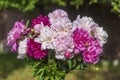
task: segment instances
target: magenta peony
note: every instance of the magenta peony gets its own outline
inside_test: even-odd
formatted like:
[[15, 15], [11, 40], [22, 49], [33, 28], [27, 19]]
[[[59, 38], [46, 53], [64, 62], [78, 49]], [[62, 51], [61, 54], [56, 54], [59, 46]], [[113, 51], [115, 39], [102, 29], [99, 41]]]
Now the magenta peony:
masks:
[[87, 31], [82, 29], [76, 29], [73, 33], [73, 38], [75, 47], [74, 48], [75, 55], [76, 54], [82, 53], [83, 58], [84, 62], [94, 63], [92, 64], [94, 64], [98, 62], [100, 55], [101, 54], [103, 50], [102, 47], [98, 41], [93, 38], [93, 37], [89, 35]]
[[41, 24], [41, 21], [44, 25], [45, 26], [49, 26], [50, 25], [49, 18], [46, 16], [43, 17], [42, 15], [39, 15], [37, 18], [32, 20], [32, 27], [33, 27], [37, 24]]
[[98, 63], [100, 57], [102, 52], [103, 52], [103, 48], [101, 47], [100, 43], [97, 42], [99, 41], [91, 40], [93, 41], [89, 42], [89, 46], [87, 47], [86, 52], [85, 50], [82, 54], [84, 62], [88, 62], [94, 64]]
[[45, 58], [45, 57], [47, 54], [47, 50], [41, 50], [41, 44], [37, 42], [33, 42], [35, 41], [32, 39], [28, 39], [27, 46], [28, 46], [27, 51], [28, 56], [32, 57], [33, 58], [38, 59]]

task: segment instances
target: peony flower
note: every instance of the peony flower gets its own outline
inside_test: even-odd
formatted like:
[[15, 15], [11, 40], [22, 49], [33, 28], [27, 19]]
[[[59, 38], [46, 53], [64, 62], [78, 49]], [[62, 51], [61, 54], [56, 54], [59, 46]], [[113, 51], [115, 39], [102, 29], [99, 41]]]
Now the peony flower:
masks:
[[28, 46], [27, 51], [28, 56], [32, 57], [33, 58], [38, 59], [45, 58], [47, 54], [47, 50], [41, 50], [41, 44], [37, 42], [33, 42], [35, 41], [32, 39], [28, 39], [27, 46]]
[[94, 64], [98, 63], [100, 57], [102, 52], [103, 52], [103, 48], [102, 47], [97, 40], [94, 40], [90, 42], [88, 48], [87, 46], [87, 50], [82, 53], [84, 54], [82, 54], [84, 62], [88, 62]]
[[95, 56], [91, 56], [89, 52], [85, 52], [82, 54], [86, 56], [83, 57], [84, 62], [86, 63], [87, 62], [93, 64], [99, 63], [98, 62], [100, 58], [100, 55]]
[[97, 27], [94, 31], [94, 35], [97, 40], [98, 40], [102, 47], [105, 43], [107, 43], [107, 40], [108, 36], [107, 32], [103, 30], [103, 27]]
[[57, 52], [67, 51], [72, 52], [74, 47], [74, 45], [72, 37], [70, 35], [66, 35], [61, 33], [62, 34], [57, 35], [53, 43], [54, 47]]
[[95, 23], [92, 18], [88, 17], [84, 17], [80, 18], [80, 16], [77, 16], [77, 18], [74, 22], [73, 20], [73, 27], [72, 31], [76, 30], [76, 28], [81, 29], [85, 29], [87, 32], [88, 30], [88, 32], [90, 35], [95, 37], [99, 42], [102, 47], [104, 43], [105, 44], [107, 42], [108, 34], [102, 29], [104, 28], [97, 26], [99, 25]]
[[78, 15], [76, 20], [73, 21], [73, 32], [76, 28], [81, 29], [86, 29], [84, 30], [88, 31], [89, 34], [91, 34], [91, 33], [94, 29], [94, 28], [98, 27], [98, 24], [95, 23], [91, 17], [84, 17], [80, 18], [80, 15]]
[[72, 26], [71, 24], [73, 24], [71, 22], [66, 19], [59, 19], [55, 21], [54, 20], [54, 24], [53, 22], [50, 27], [52, 27], [50, 28], [57, 32], [61, 31], [64, 32], [69, 32], [71, 30]]
[[34, 29], [36, 34], [37, 32], [39, 35], [39, 33], [41, 29], [41, 27], [51, 26], [50, 25], [49, 18], [45, 16], [44, 17], [41, 15], [39, 16], [35, 19], [32, 20], [32, 26]]
[[54, 10], [53, 12], [48, 14], [48, 17], [52, 19], [59, 18], [69, 17], [68, 16], [68, 15], [66, 11], [59, 9]]
[[50, 30], [50, 27], [45, 26], [47, 27], [42, 27], [40, 31], [40, 35], [36, 38], [35, 37], [35, 42], [41, 43], [41, 49], [54, 49], [53, 44], [54, 39], [56, 34], [51, 28]]
[[24, 59], [26, 55], [27, 47], [27, 38], [23, 39], [25, 40], [19, 42], [18, 53], [18, 54], [17, 58], [20, 59]]
[[36, 24], [41, 24], [41, 21], [44, 25], [45, 26], [49, 26], [50, 25], [49, 18], [46, 16], [43, 17], [42, 15], [39, 15], [37, 18], [32, 20], [32, 27], [35, 27]]
[[54, 49], [56, 53], [55, 54], [57, 59], [63, 59], [67, 56], [65, 56], [66, 52], [72, 52], [74, 47], [73, 39], [72, 38], [69, 34], [65, 33], [60, 33], [58, 34], [57, 34], [53, 42]]
[[73, 37], [74, 47], [75, 45], [74, 50], [75, 54], [78, 54], [83, 51], [86, 50], [87, 45], [89, 45], [89, 43], [91, 40], [91, 38], [86, 30], [80, 29], [76, 29], [73, 33]]
[[11, 48], [12, 46], [11, 51], [16, 52], [18, 49], [18, 45], [19, 44], [15, 43], [11, 46]]
[[103, 50], [101, 45], [100, 44], [96, 39], [93, 38], [95, 37], [90, 36], [86, 30], [81, 29], [77, 29], [73, 32], [73, 36], [74, 46], [75, 44], [74, 50], [75, 54], [83, 53], [82, 54], [84, 62], [87, 62], [95, 64], [97, 63], [99, 59], [98, 59], [100, 56]]
[[9, 32], [7, 38], [7, 44], [5, 44], [12, 47], [11, 51], [12, 50], [13, 51], [17, 51], [18, 47], [18, 45], [17, 40], [21, 38], [20, 37], [22, 33], [23, 31], [24, 33], [25, 25], [21, 22], [16, 22], [14, 25], [13, 29], [10, 31]]
[[14, 25], [13, 29], [16, 29], [20, 31], [20, 32], [24, 32], [25, 26], [23, 22], [23, 21], [19, 22], [16, 22]]
[[51, 24], [51, 26], [50, 26], [52, 30], [56, 31], [57, 32], [61, 31], [66, 32], [70, 31], [72, 27], [72, 24], [69, 18], [68, 17], [67, 12], [63, 11], [65, 10], [58, 9], [54, 11], [53, 12], [48, 14], [49, 20]]
[[44, 24], [42, 23], [40, 24], [36, 24], [34, 27], [35, 34], [36, 33], [40, 33], [41, 29], [44, 27], [50, 27], [48, 26], [44, 26]]

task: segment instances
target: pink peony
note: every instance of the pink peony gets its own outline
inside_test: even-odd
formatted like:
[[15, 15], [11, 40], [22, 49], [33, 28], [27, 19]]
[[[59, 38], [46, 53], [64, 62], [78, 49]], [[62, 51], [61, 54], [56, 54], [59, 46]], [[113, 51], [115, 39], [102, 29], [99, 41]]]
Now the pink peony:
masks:
[[97, 41], [93, 40], [89, 43], [89, 47], [88, 45], [86, 52], [85, 50], [82, 55], [83, 57], [84, 62], [88, 62], [94, 64], [96, 64], [98, 62], [102, 52], [103, 52], [103, 48], [101, 46], [98, 42], [99, 41], [95, 40]]
[[25, 25], [21, 22], [16, 22], [14, 25], [13, 29], [10, 31], [9, 32], [7, 38], [7, 45], [12, 47], [11, 51], [12, 50], [13, 51], [17, 51], [18, 49], [18, 42], [17, 44], [18, 38], [19, 40], [22, 33], [23, 32], [24, 32]]
[[27, 46], [28, 46], [27, 50], [27, 54], [31, 57], [36, 59], [45, 58], [45, 57], [47, 54], [47, 50], [41, 50], [41, 44], [37, 42], [33, 42], [35, 41], [32, 39], [28, 39]]
[[67, 51], [72, 52], [74, 47], [74, 45], [72, 37], [70, 35], [61, 34], [57, 35], [57, 36], [54, 41], [53, 44], [56, 51], [60, 52]]
[[66, 56], [66, 58], [71, 57], [69, 53], [73, 51], [74, 45], [73, 40], [71, 36], [67, 34], [67, 35], [62, 33], [60, 34], [58, 34], [55, 39], [53, 43], [54, 48], [56, 52], [55, 56], [56, 56], [57, 59], [64, 59]]
[[73, 33], [73, 38], [75, 47], [74, 48], [74, 52], [77, 54], [82, 53], [83, 58], [84, 62], [88, 62], [93, 64], [97, 63], [101, 54], [103, 50], [99, 42], [93, 38], [93, 37], [89, 35], [87, 31], [82, 29], [76, 29]]
[[61, 18], [68, 17], [68, 15], [66, 11], [59, 9], [54, 10], [51, 14], [50, 12], [48, 15], [48, 17], [51, 18]]
[[100, 58], [100, 55], [92, 56], [91, 53], [87, 52], [84, 52], [83, 55], [83, 59], [85, 63], [87, 62], [93, 64], [99, 63], [98, 62]]
[[68, 17], [67, 11], [66, 13], [64, 10], [58, 9], [54, 11], [53, 12], [48, 14], [49, 20], [51, 24], [50, 28], [51, 26], [51, 30], [52, 29], [55, 31], [60, 32], [58, 31], [62, 31], [67, 32], [71, 30], [72, 26], [72, 24], [69, 18]]

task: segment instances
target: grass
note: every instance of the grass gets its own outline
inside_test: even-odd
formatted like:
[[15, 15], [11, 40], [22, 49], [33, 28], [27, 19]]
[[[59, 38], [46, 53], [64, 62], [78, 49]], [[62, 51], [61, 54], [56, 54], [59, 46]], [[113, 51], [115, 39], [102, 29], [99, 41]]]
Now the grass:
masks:
[[[37, 80], [37, 78], [33, 78], [32, 73], [32, 69], [29, 68], [31, 67], [26, 66], [30, 63], [28, 61], [24, 60], [20, 60], [16, 58], [17, 56], [17, 54], [15, 53], [1, 54], [0, 52], [0, 80]], [[116, 66], [113, 65], [112, 62], [104, 61], [102, 62], [102, 66], [99, 67], [101, 68], [97, 68], [93, 66], [91, 66], [86, 70], [84, 70], [74, 71], [66, 75], [66, 76], [65, 80], [119, 80], [120, 78], [120, 64]]]
[[[29, 62], [25, 60], [20, 60], [16, 58], [17, 56], [18, 55], [14, 53], [2, 54], [0, 52], [0, 80], [34, 80], [32, 79], [27, 79], [25, 78], [27, 77], [31, 77], [32, 78], [32, 70], [29, 70], [31, 69], [27, 67], [27, 65]], [[11, 79], [11, 78], [15, 78], [16, 79]], [[23, 79], [24, 77], [25, 79]]]
[[25, 68], [13, 71], [10, 75], [9, 73], [9, 76], [4, 80], [38, 80], [32, 77], [32, 71], [29, 67], [25, 67]]

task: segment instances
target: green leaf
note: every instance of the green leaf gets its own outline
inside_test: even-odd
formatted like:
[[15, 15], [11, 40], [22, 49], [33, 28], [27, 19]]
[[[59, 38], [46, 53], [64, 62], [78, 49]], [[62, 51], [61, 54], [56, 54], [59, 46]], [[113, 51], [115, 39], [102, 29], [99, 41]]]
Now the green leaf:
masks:
[[85, 70], [87, 66], [84, 64], [80, 64], [80, 69]]
[[80, 65], [77, 65], [75, 69], [80, 69]]
[[39, 66], [40, 62], [35, 62], [33, 66], [34, 70], [37, 66], [38, 68], [38, 64]]
[[77, 63], [75, 59], [73, 61], [73, 67], [72, 65], [73, 69], [75, 67]]
[[76, 59], [76, 60], [80, 62], [82, 59], [82, 58], [79, 54]]
[[58, 76], [55, 76], [55, 80], [60, 80]]
[[99, 1], [97, 0], [90, 0], [89, 3], [90, 4], [97, 3]]
[[54, 77], [52, 76], [50, 76], [50, 80], [54, 80]]
[[63, 71], [58, 71], [57, 75], [60, 76], [64, 76], [65, 74], [65, 72]]
[[28, 33], [28, 37], [31, 38], [33, 38], [31, 34], [32, 33]]
[[39, 76], [38, 79], [39, 80], [44, 80], [43, 73], [44, 75], [44, 69]]
[[59, 1], [59, 3], [57, 3], [61, 6], [65, 6], [64, 7], [66, 6], [66, 2], [64, 1]]
[[43, 69], [39, 69], [35, 74], [35, 76], [36, 76], [43, 72], [45, 69], [41, 68]]
[[30, 21], [28, 20], [26, 23], [26, 29], [28, 26]]
[[68, 65], [70, 71], [72, 68], [72, 62], [70, 58], [67, 62], [68, 62]]

